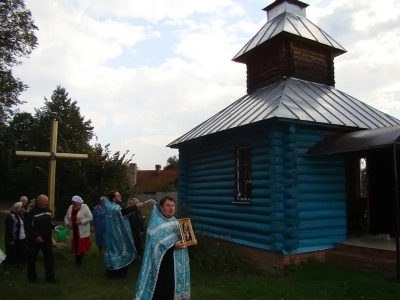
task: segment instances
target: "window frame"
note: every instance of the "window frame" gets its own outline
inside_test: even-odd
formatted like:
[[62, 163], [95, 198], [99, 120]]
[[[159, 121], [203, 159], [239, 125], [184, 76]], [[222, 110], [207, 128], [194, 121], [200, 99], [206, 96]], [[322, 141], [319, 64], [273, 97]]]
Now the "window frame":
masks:
[[[368, 170], [367, 161], [367, 157], [361, 157], [358, 159], [358, 163], [357, 190], [357, 196], [361, 198], [367, 198], [368, 196], [368, 187], [367, 168]], [[362, 170], [363, 170], [361, 161], [364, 161], [364, 174], [362, 174]], [[362, 177], [362, 176], [364, 176], [364, 181]]]
[[[250, 145], [243, 145], [235, 148], [235, 180], [234, 201], [231, 203], [238, 204], [250, 204], [252, 199], [252, 154], [252, 150]], [[244, 188], [244, 197], [239, 197], [240, 193]], [[243, 176], [245, 178], [239, 178]]]

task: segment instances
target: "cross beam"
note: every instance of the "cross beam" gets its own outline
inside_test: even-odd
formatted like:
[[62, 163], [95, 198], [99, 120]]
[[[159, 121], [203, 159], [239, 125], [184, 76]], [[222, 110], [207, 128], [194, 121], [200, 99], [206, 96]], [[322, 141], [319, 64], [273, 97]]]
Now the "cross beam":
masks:
[[50, 148], [49, 152], [22, 151], [16, 151], [16, 156], [33, 157], [45, 158], [49, 158], [48, 190], [49, 206], [51, 211], [55, 214], [54, 206], [55, 200], [55, 185], [56, 163], [56, 158], [75, 159], [88, 159], [88, 154], [62, 153], [56, 153], [57, 147], [58, 121], [54, 119], [51, 124]]

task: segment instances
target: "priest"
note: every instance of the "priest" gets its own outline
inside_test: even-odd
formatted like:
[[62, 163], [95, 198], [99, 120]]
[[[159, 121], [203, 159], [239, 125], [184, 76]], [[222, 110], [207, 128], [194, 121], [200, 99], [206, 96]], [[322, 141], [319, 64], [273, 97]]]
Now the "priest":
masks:
[[129, 265], [137, 255], [128, 220], [122, 216], [124, 216], [137, 211], [139, 207], [143, 206], [144, 202], [135, 203], [135, 205], [122, 209], [119, 204], [122, 202], [121, 196], [118, 191], [111, 191], [105, 201], [106, 245], [106, 252], [105, 250], [104, 260], [106, 268], [106, 277], [111, 279], [116, 278], [121, 278], [126, 276], [128, 271]]
[[190, 299], [190, 275], [188, 251], [180, 236], [180, 231], [178, 221], [174, 216], [175, 212], [175, 199], [167, 195], [161, 199], [159, 205], [154, 205], [146, 235], [146, 245], [141, 268], [134, 295], [134, 300], [172, 300], [176, 299], [185, 300]]

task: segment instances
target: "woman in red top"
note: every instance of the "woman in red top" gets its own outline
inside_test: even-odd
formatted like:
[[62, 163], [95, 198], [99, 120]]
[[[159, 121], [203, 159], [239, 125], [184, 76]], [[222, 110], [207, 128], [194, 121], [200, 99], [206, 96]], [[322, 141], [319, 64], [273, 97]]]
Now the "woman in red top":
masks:
[[75, 256], [76, 261], [76, 265], [80, 266], [82, 263], [83, 256], [85, 252], [89, 251], [91, 246], [90, 237], [90, 221], [93, 219], [92, 214], [88, 206], [84, 204], [82, 198], [78, 196], [73, 196], [71, 202], [72, 200], [72, 205], [70, 206], [64, 219], [65, 223], [70, 229], [72, 236], [72, 252]]

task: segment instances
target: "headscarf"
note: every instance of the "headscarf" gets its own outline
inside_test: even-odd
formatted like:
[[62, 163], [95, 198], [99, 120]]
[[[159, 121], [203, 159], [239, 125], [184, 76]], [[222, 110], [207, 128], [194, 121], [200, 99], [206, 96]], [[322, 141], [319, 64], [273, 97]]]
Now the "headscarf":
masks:
[[71, 200], [73, 202], [81, 203], [82, 204], [84, 202], [81, 197], [76, 195], [77, 196], [73, 196]]
[[26, 196], [22, 196], [21, 198], [20, 196], [20, 202], [23, 202], [25, 199], [28, 205], [29, 204], [29, 200]]
[[10, 210], [10, 212], [13, 212], [20, 215], [21, 214], [23, 213], [22, 210], [23, 209], [22, 202], [15, 202], [12, 206]]
[[139, 203], [139, 200], [136, 198], [129, 198], [127, 202], [127, 208], [129, 205], [129, 201], [134, 201], [135, 204]]

